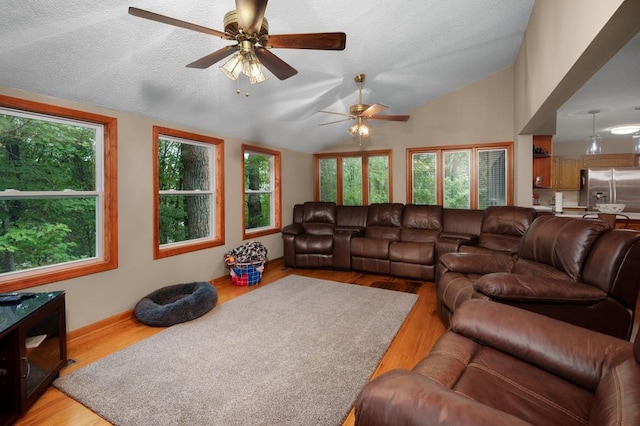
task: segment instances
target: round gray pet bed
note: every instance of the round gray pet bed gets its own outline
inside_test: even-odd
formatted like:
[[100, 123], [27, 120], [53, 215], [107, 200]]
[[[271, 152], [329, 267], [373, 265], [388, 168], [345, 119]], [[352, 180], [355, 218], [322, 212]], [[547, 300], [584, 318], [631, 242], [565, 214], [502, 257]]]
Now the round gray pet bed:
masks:
[[135, 307], [134, 314], [142, 323], [152, 326], [168, 326], [198, 318], [211, 310], [217, 302], [218, 295], [214, 286], [207, 282], [192, 282], [194, 283], [172, 285], [161, 288], [149, 294], [139, 301]]

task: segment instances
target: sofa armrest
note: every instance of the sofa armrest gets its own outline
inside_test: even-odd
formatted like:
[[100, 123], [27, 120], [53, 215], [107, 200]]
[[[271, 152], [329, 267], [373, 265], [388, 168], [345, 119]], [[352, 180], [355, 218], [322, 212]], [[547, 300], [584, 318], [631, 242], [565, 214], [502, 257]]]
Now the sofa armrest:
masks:
[[606, 299], [607, 293], [598, 288], [591, 285], [565, 280], [536, 277], [527, 275], [504, 273], [492, 273], [480, 277], [473, 285], [475, 290], [488, 296], [493, 299], [508, 302], [549, 303], [580, 305], [590, 305]]
[[441, 256], [439, 260], [442, 265], [449, 271], [466, 274], [470, 273], [481, 274], [488, 274], [498, 272], [509, 272], [512, 268], [515, 262], [514, 257], [507, 253], [497, 253], [493, 254], [479, 253], [446, 253]]
[[407, 426], [430, 425], [461, 425], [465, 424], [482, 425], [523, 425], [528, 424], [515, 417], [465, 397], [419, 374], [403, 370], [393, 370], [380, 376], [367, 385], [360, 394], [355, 404], [355, 424], [362, 426], [374, 426], [403, 425]]
[[282, 234], [298, 235], [304, 233], [305, 231], [303, 225], [298, 223], [294, 223], [286, 226], [281, 230]]
[[452, 331], [480, 343], [516, 357], [544, 369], [593, 391], [604, 376], [616, 366], [626, 359], [633, 358], [633, 348], [630, 342], [515, 307], [491, 301], [478, 299], [466, 301], [457, 309], [450, 326]]

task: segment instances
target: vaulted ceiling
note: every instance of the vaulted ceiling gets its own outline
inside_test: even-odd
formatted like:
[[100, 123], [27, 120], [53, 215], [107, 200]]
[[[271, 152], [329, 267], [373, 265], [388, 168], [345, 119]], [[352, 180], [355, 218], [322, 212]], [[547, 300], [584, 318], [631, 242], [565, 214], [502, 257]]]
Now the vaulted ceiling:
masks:
[[234, 82], [223, 75], [219, 68], [223, 61], [203, 70], [185, 67], [191, 62], [232, 43], [214, 36], [139, 18], [127, 13], [130, 6], [222, 31], [224, 14], [235, 8], [234, 0], [127, 0], [77, 0], [4, 0], [0, 17], [0, 85], [134, 113], [214, 132], [225, 137], [235, 137], [305, 152], [317, 152], [347, 138], [348, 122], [324, 126], [319, 125], [339, 118], [318, 111], [348, 112], [350, 105], [357, 103], [357, 87], [353, 76], [364, 72], [367, 76], [363, 92], [363, 103], [380, 103], [389, 107], [387, 114], [407, 114], [414, 109], [513, 65], [534, 0], [407, 0], [403, 1], [271, 0], [266, 10], [270, 34], [346, 32], [346, 50], [338, 51], [271, 49], [277, 56], [298, 70], [298, 74], [283, 81], [266, 71], [268, 81], [251, 86], [244, 77]]

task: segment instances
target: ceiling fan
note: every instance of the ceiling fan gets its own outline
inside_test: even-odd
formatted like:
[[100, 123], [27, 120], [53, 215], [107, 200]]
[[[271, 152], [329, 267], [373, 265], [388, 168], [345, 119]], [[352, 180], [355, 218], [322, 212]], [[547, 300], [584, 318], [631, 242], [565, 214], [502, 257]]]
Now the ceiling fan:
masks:
[[212, 35], [228, 40], [235, 40], [238, 44], [226, 46], [187, 65], [187, 67], [205, 69], [230, 55], [235, 54], [221, 68], [226, 75], [235, 80], [241, 72], [247, 76], [252, 84], [266, 80], [262, 71], [261, 63], [282, 81], [299, 72], [267, 49], [276, 48], [309, 49], [320, 50], [345, 50], [346, 34], [342, 32], [290, 34], [278, 35], [269, 35], [268, 21], [264, 16], [268, 0], [235, 0], [236, 8], [224, 15], [224, 32], [169, 17], [134, 7], [129, 7], [129, 14], [146, 19]]
[[366, 123], [366, 120], [396, 121], [405, 122], [409, 120], [410, 115], [381, 115], [380, 113], [387, 109], [387, 106], [377, 103], [370, 105], [362, 103], [362, 86], [366, 77], [365, 74], [359, 74], [355, 76], [354, 81], [359, 84], [358, 103], [351, 106], [349, 113], [344, 113], [328, 111], [320, 111], [320, 112], [339, 115], [347, 117], [341, 120], [319, 124], [322, 126], [356, 119], [356, 123], [350, 127], [349, 132], [351, 136], [358, 136], [361, 138], [369, 135], [370, 130]]

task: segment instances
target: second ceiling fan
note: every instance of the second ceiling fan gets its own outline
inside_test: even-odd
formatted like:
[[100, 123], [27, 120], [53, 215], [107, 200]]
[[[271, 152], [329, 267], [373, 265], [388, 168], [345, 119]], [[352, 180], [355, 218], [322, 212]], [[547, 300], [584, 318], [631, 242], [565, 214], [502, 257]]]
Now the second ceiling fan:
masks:
[[129, 14], [146, 19], [212, 35], [228, 40], [236, 40], [237, 44], [223, 47], [187, 65], [191, 68], [207, 68], [230, 55], [235, 55], [221, 67], [227, 76], [235, 80], [241, 72], [247, 76], [252, 84], [266, 80], [261, 69], [261, 63], [278, 78], [283, 81], [299, 72], [267, 49], [274, 48], [310, 49], [319, 50], [344, 50], [346, 42], [346, 34], [342, 32], [290, 34], [276, 35], [269, 35], [268, 22], [264, 16], [268, 0], [235, 0], [236, 9], [227, 13], [224, 18], [224, 32], [169, 17], [134, 7], [129, 7]]
[[385, 115], [380, 113], [387, 109], [387, 106], [377, 103], [370, 105], [362, 103], [362, 88], [366, 75], [364, 74], [359, 74], [354, 77], [354, 81], [359, 85], [358, 98], [358, 103], [351, 106], [348, 114], [344, 113], [328, 111], [320, 111], [320, 112], [339, 115], [347, 117], [341, 120], [320, 124], [321, 126], [331, 124], [352, 120], [356, 120], [356, 123], [349, 128], [349, 134], [352, 136], [359, 136], [360, 138], [368, 136], [370, 130], [366, 123], [367, 120], [393, 121], [404, 122], [409, 121], [410, 115]]

